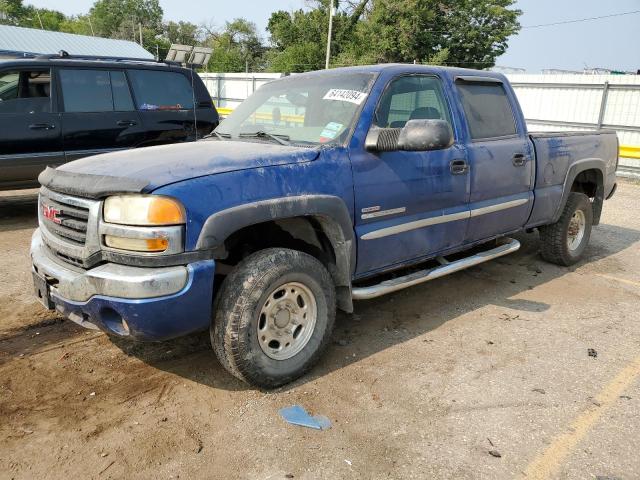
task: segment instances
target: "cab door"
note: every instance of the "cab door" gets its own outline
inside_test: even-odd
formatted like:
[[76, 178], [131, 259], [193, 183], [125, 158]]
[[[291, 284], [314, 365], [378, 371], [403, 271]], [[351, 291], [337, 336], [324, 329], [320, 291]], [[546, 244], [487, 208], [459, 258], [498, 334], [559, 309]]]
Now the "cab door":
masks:
[[[355, 200], [355, 225], [358, 247], [356, 276], [364, 276], [420, 259], [463, 243], [468, 221], [469, 180], [465, 148], [457, 141], [447, 149], [422, 152], [397, 151], [387, 152], [368, 152], [362, 147], [352, 149], [351, 158], [354, 178]], [[430, 75], [406, 75], [390, 79], [375, 110], [373, 124], [378, 127], [400, 129], [409, 119], [440, 119], [448, 121], [456, 132], [443, 84], [438, 77]]]
[[470, 141], [467, 148], [470, 171], [470, 218], [466, 240], [468, 244], [518, 230], [527, 223], [533, 204], [534, 159], [532, 147], [521, 118], [513, 92], [499, 78], [470, 76], [457, 78], [455, 85], [464, 112]]

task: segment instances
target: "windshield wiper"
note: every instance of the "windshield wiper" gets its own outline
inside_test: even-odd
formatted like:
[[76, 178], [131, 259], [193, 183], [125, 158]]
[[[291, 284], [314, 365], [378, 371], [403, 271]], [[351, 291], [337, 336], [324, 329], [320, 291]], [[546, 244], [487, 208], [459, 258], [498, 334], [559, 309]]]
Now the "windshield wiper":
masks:
[[231, 135], [229, 134], [223, 134], [218, 132], [214, 130], [206, 137], [210, 137], [214, 135], [218, 138], [221, 139], [227, 139], [231, 138]]
[[268, 132], [260, 130], [261, 131], [241, 133], [237, 137], [248, 137], [265, 138], [269, 138], [276, 141], [282, 145], [290, 145], [290, 137], [286, 135], [278, 135], [272, 134]]

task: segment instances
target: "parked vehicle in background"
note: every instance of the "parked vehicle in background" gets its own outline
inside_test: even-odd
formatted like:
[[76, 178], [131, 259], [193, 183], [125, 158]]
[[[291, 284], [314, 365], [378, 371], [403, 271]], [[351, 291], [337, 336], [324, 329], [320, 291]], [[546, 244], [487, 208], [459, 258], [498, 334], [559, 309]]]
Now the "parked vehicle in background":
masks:
[[125, 61], [86, 59], [56, 56], [30, 59], [0, 60], [0, 190], [36, 187], [38, 174], [48, 166], [58, 166], [66, 162], [101, 153], [145, 146], [190, 141], [210, 133], [220, 120], [207, 91], [199, 76], [191, 70], [168, 64], [146, 61]]
[[31, 250], [36, 293], [44, 305], [89, 328], [97, 328], [116, 336], [146, 340], [160, 340], [210, 328], [212, 346], [224, 367], [241, 380], [268, 388], [294, 380], [312, 367], [330, 340], [336, 308], [352, 313], [354, 300], [370, 299], [445, 275], [518, 250], [519, 242], [506, 236], [521, 230], [539, 229], [544, 259], [564, 266], [581, 260], [604, 203], [615, 191], [618, 144], [615, 132], [589, 132], [529, 134], [513, 90], [504, 76], [493, 72], [411, 65], [377, 65], [299, 74], [266, 84], [239, 106], [206, 140], [186, 145], [163, 146], [96, 156], [42, 172], [39, 229], [34, 233]]

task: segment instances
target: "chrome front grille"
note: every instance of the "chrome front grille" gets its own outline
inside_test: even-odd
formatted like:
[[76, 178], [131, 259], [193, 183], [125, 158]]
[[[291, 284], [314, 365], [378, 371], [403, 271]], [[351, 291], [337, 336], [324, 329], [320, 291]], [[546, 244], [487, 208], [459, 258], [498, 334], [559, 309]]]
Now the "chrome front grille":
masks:
[[87, 225], [89, 217], [89, 209], [85, 207], [71, 205], [65, 202], [65, 198], [60, 201], [56, 201], [45, 195], [41, 195], [40, 199], [43, 221], [49, 231], [60, 238], [83, 246], [86, 242]]
[[101, 202], [67, 195], [52, 191], [43, 187], [40, 191], [39, 206], [39, 223], [42, 233], [44, 242], [57, 257], [66, 262], [78, 266], [88, 266], [91, 255], [97, 253], [100, 249], [98, 233], [98, 225]]

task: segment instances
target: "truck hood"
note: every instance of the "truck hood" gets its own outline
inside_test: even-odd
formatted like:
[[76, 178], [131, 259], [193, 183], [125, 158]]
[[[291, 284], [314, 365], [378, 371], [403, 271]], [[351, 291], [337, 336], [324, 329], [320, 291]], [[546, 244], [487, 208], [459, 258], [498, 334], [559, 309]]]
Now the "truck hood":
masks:
[[72, 188], [75, 194], [91, 197], [98, 197], [110, 194], [116, 191], [151, 191], [164, 185], [198, 177], [246, 169], [267, 167], [315, 160], [321, 151], [317, 148], [310, 148], [263, 143], [212, 139], [192, 143], [167, 145], [127, 150], [93, 156], [65, 164], [53, 172], [50, 168], [42, 174], [40, 180], [55, 189], [71, 192], [65, 185]]

